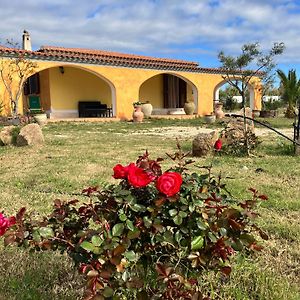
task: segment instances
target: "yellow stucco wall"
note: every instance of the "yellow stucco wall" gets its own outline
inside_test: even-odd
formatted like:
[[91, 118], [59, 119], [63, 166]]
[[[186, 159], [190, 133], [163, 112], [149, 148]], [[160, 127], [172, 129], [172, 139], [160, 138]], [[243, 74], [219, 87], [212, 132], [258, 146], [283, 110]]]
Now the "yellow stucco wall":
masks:
[[57, 67], [49, 69], [50, 94], [51, 100], [51, 108], [62, 110], [64, 109], [73, 110], [77, 110], [79, 100], [97, 100], [104, 104], [111, 106], [111, 91], [109, 85], [104, 81], [95, 75], [77, 68], [64, 66], [64, 73], [62, 74]]
[[139, 101], [144, 102], [149, 101], [155, 109], [156, 108], [162, 108], [163, 106], [163, 75], [159, 75], [149, 79], [141, 85], [140, 90], [139, 97]]
[[[105, 103], [112, 104], [116, 117], [130, 119], [132, 114], [133, 108], [132, 103], [143, 97], [148, 100], [151, 87], [148, 87], [145, 94], [140, 95], [140, 89], [141, 85], [154, 76], [166, 73], [178, 76], [186, 81], [191, 86], [187, 93], [191, 94], [192, 88], [197, 91], [197, 101], [198, 103], [196, 111], [199, 116], [213, 112], [214, 89], [223, 79], [220, 74], [197, 73], [187, 72], [171, 72], [159, 70], [131, 68], [108, 66], [103, 66], [84, 64], [76, 64], [46, 61], [36, 61], [38, 65], [37, 72], [49, 68], [49, 82], [51, 107], [54, 109], [77, 109], [77, 100], [91, 100], [98, 99]], [[255, 84], [255, 106], [258, 110], [260, 106], [260, 96], [259, 85]], [[66, 72], [62, 75], [57, 67], [64, 66]], [[159, 83], [155, 81], [154, 85], [159, 89]], [[153, 93], [157, 95], [157, 90], [154, 88]]]

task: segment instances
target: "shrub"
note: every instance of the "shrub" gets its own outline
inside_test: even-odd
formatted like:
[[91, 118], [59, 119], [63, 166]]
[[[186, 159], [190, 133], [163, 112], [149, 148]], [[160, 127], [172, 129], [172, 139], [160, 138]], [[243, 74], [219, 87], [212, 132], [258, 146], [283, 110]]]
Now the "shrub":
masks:
[[115, 165], [113, 177], [121, 182], [102, 188], [92, 187], [82, 190], [89, 200], [84, 203], [74, 200], [66, 202], [55, 200], [53, 212], [40, 220], [35, 214], [27, 213], [24, 207], [17, 214], [15, 220], [5, 231], [5, 245], [15, 244], [37, 250], [51, 250], [65, 252], [73, 259], [80, 272], [86, 276], [88, 288], [84, 299], [124, 299], [125, 295], [132, 299], [210, 299], [201, 293], [198, 282], [199, 275], [205, 270], [211, 270], [227, 276], [231, 273], [231, 258], [239, 251], [245, 250], [250, 252], [262, 249], [258, 238], [268, 239], [266, 235], [253, 221], [257, 215], [253, 210], [259, 201], [268, 199], [265, 195], [259, 195], [255, 189], [250, 189], [252, 197], [245, 201], [236, 201], [228, 194], [220, 176], [212, 177], [210, 168], [204, 168], [205, 172], [190, 172], [188, 168], [190, 162], [180, 150], [170, 157], [179, 164], [163, 173], [160, 165], [161, 159], [151, 160], [147, 152], [128, 166]]

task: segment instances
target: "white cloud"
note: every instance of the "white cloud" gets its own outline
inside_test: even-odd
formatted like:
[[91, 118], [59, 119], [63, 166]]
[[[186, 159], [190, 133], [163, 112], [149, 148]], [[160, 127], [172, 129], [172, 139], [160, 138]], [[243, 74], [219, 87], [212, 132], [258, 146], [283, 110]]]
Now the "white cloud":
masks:
[[[274, 41], [284, 41], [288, 49], [280, 60], [288, 62], [300, 62], [300, 43], [299, 39], [300, 19], [300, 8], [296, 1], [270, 0], [261, 1], [231, 0], [208, 1], [188, 0], [93, 0], [86, 1], [76, 0], [46, 0], [42, 1], [32, 0], [23, 1], [15, 0], [1, 0], [0, 5], [1, 30], [0, 37], [3, 43], [6, 37], [20, 40], [23, 29], [27, 29], [31, 33], [33, 44], [36, 48], [42, 45], [51, 45], [113, 50], [134, 53], [142, 52], [149, 55], [153, 53], [174, 56], [187, 53], [216, 53], [223, 48], [226, 53], [234, 54], [238, 52], [243, 43], [259, 41], [264, 47], [270, 48]], [[178, 48], [178, 54], [174, 53]]]

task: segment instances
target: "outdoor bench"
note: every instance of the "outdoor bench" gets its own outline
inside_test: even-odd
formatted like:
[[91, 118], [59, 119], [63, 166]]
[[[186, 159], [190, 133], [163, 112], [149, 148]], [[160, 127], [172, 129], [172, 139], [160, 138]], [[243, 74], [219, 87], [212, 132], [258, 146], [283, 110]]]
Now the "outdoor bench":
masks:
[[85, 118], [88, 117], [112, 117], [112, 109], [107, 107], [107, 105], [105, 104], [103, 104], [99, 101], [79, 101], [78, 104], [78, 109], [79, 117]]

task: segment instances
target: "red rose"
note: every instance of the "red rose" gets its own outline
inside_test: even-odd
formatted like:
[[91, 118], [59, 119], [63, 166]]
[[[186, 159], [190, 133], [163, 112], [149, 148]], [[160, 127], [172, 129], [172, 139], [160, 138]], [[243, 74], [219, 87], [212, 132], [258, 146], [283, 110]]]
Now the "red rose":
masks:
[[182, 180], [181, 174], [174, 172], [166, 172], [160, 176], [157, 181], [156, 186], [159, 191], [169, 197], [174, 195], [180, 191]]
[[128, 173], [127, 176], [128, 181], [130, 185], [136, 188], [144, 187], [148, 185], [153, 179], [153, 176], [150, 176], [146, 171], [142, 169], [137, 167], [134, 163], [131, 163], [127, 168]]
[[5, 217], [1, 212], [0, 215], [0, 236], [4, 235], [4, 234], [8, 228], [16, 223], [15, 217], [11, 217], [9, 218]]
[[113, 169], [114, 173], [113, 177], [116, 179], [123, 179], [127, 178], [127, 172], [128, 174], [127, 168], [129, 167], [125, 167], [120, 164], [117, 164]]
[[220, 151], [222, 147], [222, 143], [221, 139], [219, 139], [215, 142], [214, 147], [216, 151]]

